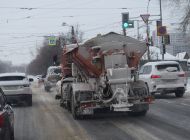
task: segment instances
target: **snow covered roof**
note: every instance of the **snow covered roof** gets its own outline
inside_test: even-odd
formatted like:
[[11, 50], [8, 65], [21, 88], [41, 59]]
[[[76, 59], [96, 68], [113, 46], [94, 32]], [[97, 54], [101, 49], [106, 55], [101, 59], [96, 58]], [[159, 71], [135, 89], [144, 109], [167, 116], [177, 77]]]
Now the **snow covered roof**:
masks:
[[[150, 46], [150, 56], [151, 60], [162, 60], [162, 55], [160, 51], [160, 48], [154, 46]], [[166, 52], [165, 56], [164, 54], [164, 59], [167, 60], [179, 60], [179, 59], [172, 55]], [[145, 60], [147, 59], [147, 52], [143, 55], [142, 59]]]
[[130, 55], [132, 51], [133, 52], [139, 53], [139, 56], [141, 56], [145, 53], [147, 49], [146, 44], [145, 42], [137, 41], [139, 40], [130, 37], [115, 33], [116, 32], [111, 32], [104, 35], [99, 35], [85, 42], [83, 46], [86, 47], [102, 46], [101, 47], [101, 49], [102, 51], [116, 49], [123, 49], [123, 48], [125, 44], [126, 50], [129, 56]]
[[169, 64], [180, 64], [178, 62], [174, 61], [158, 61], [154, 62], [149, 62], [144, 65], [156, 65]]

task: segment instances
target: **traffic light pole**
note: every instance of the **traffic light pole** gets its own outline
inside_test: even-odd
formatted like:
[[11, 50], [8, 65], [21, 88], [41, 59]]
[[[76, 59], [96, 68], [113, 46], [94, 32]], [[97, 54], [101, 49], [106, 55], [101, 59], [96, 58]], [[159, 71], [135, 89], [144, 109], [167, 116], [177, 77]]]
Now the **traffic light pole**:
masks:
[[127, 29], [123, 28], [123, 35], [126, 36], [126, 30]]
[[147, 57], [149, 62], [150, 60], [150, 46], [149, 41], [150, 43], [149, 34], [149, 22], [148, 20], [146, 24], [147, 26], [147, 30], [146, 28], [147, 36], [147, 42], [146, 40], [147, 48]]

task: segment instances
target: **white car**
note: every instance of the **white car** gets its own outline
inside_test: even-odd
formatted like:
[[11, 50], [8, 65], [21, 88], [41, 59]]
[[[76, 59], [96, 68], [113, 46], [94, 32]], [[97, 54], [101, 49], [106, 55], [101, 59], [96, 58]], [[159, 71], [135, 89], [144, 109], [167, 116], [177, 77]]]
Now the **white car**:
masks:
[[46, 92], [50, 91], [51, 88], [56, 86], [56, 84], [60, 79], [61, 81], [61, 67], [59, 66], [50, 66], [47, 70], [47, 74], [44, 80], [44, 87], [45, 91], [48, 91]]
[[139, 79], [145, 81], [149, 90], [149, 92], [153, 94], [157, 93], [166, 94], [171, 93], [175, 93], [176, 97], [181, 97], [184, 95], [186, 88], [187, 83], [187, 79], [185, 73], [182, 69], [178, 62], [174, 61], [158, 61], [156, 62], [149, 62], [142, 66], [139, 73]]
[[6, 97], [7, 97], [8, 102], [14, 104], [21, 103], [19, 102], [23, 103], [24, 102], [28, 104], [26, 105], [32, 106], [32, 91], [30, 87], [30, 83], [28, 78], [27, 77], [25, 73], [3, 73], [1, 74], [0, 75], [0, 86], [4, 92]]

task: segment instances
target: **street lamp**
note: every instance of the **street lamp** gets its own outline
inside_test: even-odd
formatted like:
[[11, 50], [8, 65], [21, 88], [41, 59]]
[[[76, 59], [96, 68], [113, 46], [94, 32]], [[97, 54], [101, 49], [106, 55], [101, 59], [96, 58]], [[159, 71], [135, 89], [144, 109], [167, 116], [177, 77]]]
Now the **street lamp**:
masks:
[[77, 42], [75, 36], [74, 27], [75, 26], [71, 25], [68, 24], [64, 22], [63, 21], [62, 26], [67, 26], [71, 27], [71, 43], [75, 44]]
[[[147, 45], [148, 49], [147, 47], [148, 51], [147, 53], [148, 61], [150, 61], [150, 46], [149, 41], [150, 43], [150, 36], [149, 38], [150, 34], [149, 25], [149, 21], [147, 18], [147, 24], [146, 22], [147, 28], [146, 30], [147, 34]], [[149, 8], [150, 0], [148, 0], [147, 9], [147, 16], [149, 13]]]

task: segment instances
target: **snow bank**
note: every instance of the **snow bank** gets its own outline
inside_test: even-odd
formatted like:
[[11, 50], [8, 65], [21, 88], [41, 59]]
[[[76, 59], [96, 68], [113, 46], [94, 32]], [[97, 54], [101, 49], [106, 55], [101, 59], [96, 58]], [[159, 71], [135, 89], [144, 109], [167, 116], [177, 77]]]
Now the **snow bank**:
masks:
[[[162, 55], [160, 51], [160, 48], [154, 46], [150, 46], [150, 54], [151, 60], [162, 60]], [[172, 55], [166, 52], [165, 56], [164, 54], [164, 59], [167, 60], [179, 60], [179, 59]], [[147, 58], [147, 52], [143, 55], [142, 59], [146, 60]]]

